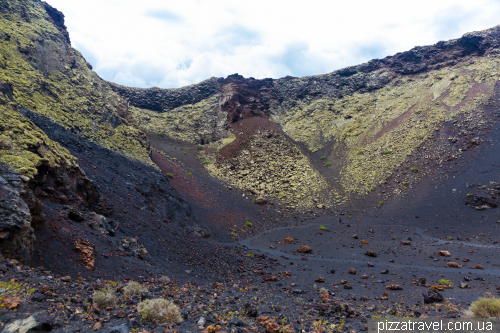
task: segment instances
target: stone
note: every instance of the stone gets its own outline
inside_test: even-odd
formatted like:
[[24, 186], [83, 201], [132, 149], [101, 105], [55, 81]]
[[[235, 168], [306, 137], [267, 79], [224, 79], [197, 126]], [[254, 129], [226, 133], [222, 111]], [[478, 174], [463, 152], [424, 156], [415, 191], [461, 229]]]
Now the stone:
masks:
[[352, 289], [352, 285], [348, 283], [344, 284], [344, 289]]
[[469, 288], [468, 284], [464, 282], [461, 282], [459, 288], [461, 289], [465, 289]]
[[371, 250], [367, 250], [365, 254], [366, 255], [370, 257], [377, 257], [377, 253]]
[[267, 199], [261, 196], [262, 197], [259, 197], [255, 198], [253, 202], [258, 205], [266, 205], [270, 202]]
[[368, 279], [368, 275], [366, 274], [362, 274], [361, 277], [361, 279]]
[[438, 253], [439, 256], [450, 257], [451, 255], [449, 251], [442, 250], [441, 249]]
[[462, 268], [462, 265], [459, 264], [455, 262], [449, 262], [445, 265], [448, 267], [455, 268]]
[[315, 282], [320, 283], [324, 283], [325, 282], [325, 278], [321, 277], [318, 277], [315, 281]]
[[477, 264], [473, 267], [476, 269], [484, 269], [484, 265], [483, 267], [481, 264]]
[[402, 241], [401, 240], [400, 245], [411, 245], [411, 241]]
[[297, 252], [302, 253], [312, 253], [313, 250], [312, 247], [305, 245], [301, 245], [297, 250]]
[[425, 304], [428, 304], [441, 302], [445, 299], [443, 297], [438, 291], [434, 290], [430, 290], [425, 293], [423, 293], [424, 301]]
[[61, 278], [61, 281], [65, 282], [69, 282], [71, 281], [71, 277], [69, 276], [65, 276]]
[[284, 244], [289, 244], [293, 243], [293, 240], [295, 240], [291, 237], [286, 237], [283, 241]]
[[419, 278], [417, 284], [420, 286], [425, 286], [426, 284], [426, 279], [424, 278]]
[[403, 290], [403, 289], [400, 285], [396, 284], [389, 284], [391, 285], [387, 285], [386, 288], [386, 289], [391, 290]]
[[356, 275], [357, 273], [356, 269], [352, 268], [350, 268], [348, 272], [348, 273], [352, 275]]
[[244, 309], [244, 314], [249, 317], [255, 318], [258, 316], [258, 312], [257, 309], [248, 303], [246, 303]]
[[80, 252], [81, 257], [85, 265], [85, 268], [92, 271], [94, 269], [95, 261], [94, 248], [91, 243], [87, 240], [83, 239], [78, 239], [75, 243], [73, 250]]
[[135, 257], [140, 259], [144, 259], [145, 255], [148, 253], [144, 246], [139, 244], [138, 243], [138, 239], [133, 237], [125, 237], [121, 239], [119, 243], [119, 247], [120, 251], [130, 253]]
[[322, 302], [326, 302], [331, 300], [331, 298], [329, 294], [320, 294], [319, 297]]

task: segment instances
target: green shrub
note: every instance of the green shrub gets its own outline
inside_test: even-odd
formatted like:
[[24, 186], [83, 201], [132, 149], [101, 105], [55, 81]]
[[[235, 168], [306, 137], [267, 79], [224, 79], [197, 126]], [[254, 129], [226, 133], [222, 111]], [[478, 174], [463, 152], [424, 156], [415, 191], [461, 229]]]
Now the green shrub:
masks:
[[320, 293], [322, 294], [326, 294], [327, 295], [328, 294], [328, 290], [325, 288], [320, 288]]
[[472, 313], [474, 318], [496, 318], [500, 317], [500, 299], [493, 296], [489, 298], [480, 298], [476, 301], [471, 304], [470, 309]]
[[208, 161], [203, 161], [202, 164], [207, 165], [205, 164], [210, 164], [210, 162]]
[[472, 194], [470, 192], [465, 195], [468, 197], [472, 195]]
[[386, 203], [383, 201], [379, 201], [379, 205], [383, 205]]
[[169, 178], [174, 178], [173, 174], [172, 173], [168, 173], [165, 175]]
[[247, 257], [254, 257], [254, 254], [253, 253], [249, 253], [248, 252]]
[[188, 173], [188, 176], [193, 177], [192, 173]]
[[[9, 295], [20, 298], [24, 302], [28, 301], [35, 289], [30, 287], [27, 283], [18, 282], [12, 281], [7, 282], [0, 282], [0, 304], [5, 296]], [[4, 306], [0, 305], [0, 309]]]
[[444, 285], [451, 286], [454, 284], [449, 280], [443, 279], [440, 279], [439, 282], [440, 285]]
[[94, 302], [99, 308], [114, 307], [116, 306], [118, 300], [114, 289], [110, 287], [107, 287], [102, 289], [98, 290], [93, 293], [93, 300]]
[[408, 185], [410, 183], [406, 181], [405, 182], [404, 180], [403, 185]]
[[328, 163], [324, 163], [326, 164], [323, 166], [328, 167], [332, 166], [332, 163], [330, 162], [326, 162]]
[[362, 149], [358, 149], [356, 152], [356, 155], [360, 155], [364, 154], [364, 151]]
[[245, 224], [247, 227], [251, 227], [254, 225], [250, 222], [246, 222]]
[[220, 151], [218, 150], [216, 150], [215, 153], [220, 153]]
[[140, 284], [139, 283], [134, 281], [130, 281], [124, 288], [124, 295], [129, 296], [139, 296], [144, 294], [148, 291], [146, 287], [144, 287]]
[[414, 167], [410, 170], [415, 173], [419, 171], [419, 168], [418, 167]]
[[327, 230], [327, 228], [325, 226], [321, 225], [319, 229], [322, 230]]
[[385, 155], [389, 155], [393, 153], [391, 150], [386, 151], [384, 153]]
[[453, 240], [453, 237], [449, 236], [447, 236], [448, 241], [449, 240]]
[[141, 302], [137, 305], [137, 310], [140, 315], [143, 319], [147, 321], [151, 321], [155, 320], [158, 324], [169, 323], [179, 323], [183, 321], [182, 316], [177, 306], [173, 302], [163, 299], [154, 299]]
[[325, 160], [326, 158], [326, 156], [321, 156], [320, 158], [321, 160]]
[[187, 155], [187, 152], [185, 152], [183, 153]]
[[404, 169], [409, 169], [409, 167], [410, 166], [406, 165], [405, 164]]

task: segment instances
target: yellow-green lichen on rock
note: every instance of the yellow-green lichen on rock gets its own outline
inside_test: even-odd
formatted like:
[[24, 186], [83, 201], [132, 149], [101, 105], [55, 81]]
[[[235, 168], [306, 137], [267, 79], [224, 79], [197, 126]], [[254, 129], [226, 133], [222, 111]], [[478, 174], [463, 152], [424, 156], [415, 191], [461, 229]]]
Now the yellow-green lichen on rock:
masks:
[[[263, 130], [259, 130], [251, 139], [247, 149], [241, 149], [236, 157], [228, 159], [218, 154], [204, 154], [205, 159], [211, 163], [204, 165], [211, 175], [227, 183], [260, 196], [276, 198], [296, 206], [310, 208], [325, 203], [325, 193], [327, 189], [327, 183], [320, 173], [314, 169], [308, 157], [303, 154], [299, 148], [282, 135]], [[340, 196], [336, 196], [338, 204], [344, 199]]]
[[45, 133], [37, 127], [28, 119], [22, 115], [11, 105], [0, 105], [0, 161], [10, 166], [13, 170], [29, 177], [34, 177], [37, 173], [37, 167], [46, 161], [51, 168], [65, 167], [69, 169], [77, 167], [77, 159], [57, 143], [49, 139]]
[[436, 127], [444, 121], [450, 121], [456, 116], [478, 107], [491, 96], [495, 84], [500, 78], [500, 61], [498, 57], [490, 56], [467, 61], [424, 74], [399, 77], [377, 91], [366, 93], [355, 93], [339, 99], [324, 98], [308, 103], [299, 104], [282, 114], [275, 116], [273, 120], [281, 124], [285, 132], [295, 140], [305, 142], [311, 151], [319, 150], [329, 141], [347, 148], [346, 157], [341, 170], [341, 184], [347, 192], [366, 193], [379, 184], [383, 183], [392, 172], [425, 141], [431, 138]]
[[196, 144], [200, 143], [206, 144], [224, 141], [227, 144], [230, 134], [227, 130], [227, 113], [221, 111], [219, 94], [193, 104], [187, 104], [161, 113], [131, 106], [130, 110], [132, 117], [142, 130], [146, 132], [164, 135], [168, 137]]
[[[6, 0], [8, 5], [12, 6], [11, 11], [0, 11], [0, 81], [12, 85], [14, 99], [20, 106], [47, 117], [65, 127], [74, 130], [84, 137], [109, 149], [150, 164], [148, 141], [142, 131], [132, 126], [127, 107], [127, 102], [112, 91], [108, 84], [95, 74], [80, 53], [69, 45], [63, 35], [54, 25], [40, 2], [21, 0]], [[17, 13], [15, 8], [24, 8]]]

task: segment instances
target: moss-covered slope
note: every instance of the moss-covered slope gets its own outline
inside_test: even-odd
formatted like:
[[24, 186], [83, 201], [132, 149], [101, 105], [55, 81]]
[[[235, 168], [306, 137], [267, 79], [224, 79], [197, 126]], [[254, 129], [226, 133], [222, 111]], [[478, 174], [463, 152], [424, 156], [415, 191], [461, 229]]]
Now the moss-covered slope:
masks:
[[43, 115], [72, 130], [76, 133], [114, 151], [119, 152], [147, 163], [151, 163], [149, 157], [149, 144], [144, 134], [131, 124], [126, 101], [113, 92], [108, 84], [97, 76], [79, 52], [70, 46], [61, 19], [49, 5], [34, 0], [4, 0], [0, 5], [0, 82], [12, 86], [14, 101], [23, 107]]
[[[366, 194], [384, 181], [426, 141], [433, 138], [434, 132], [440, 125], [475, 111], [491, 98], [496, 84], [500, 79], [500, 26], [484, 31], [469, 33], [458, 39], [413, 49], [393, 56], [321, 75], [300, 78], [288, 77], [276, 80], [268, 79], [263, 80], [245, 79], [238, 75], [232, 75], [225, 79], [212, 79], [201, 84], [173, 90], [161, 90], [161, 97], [148, 102], [154, 95], [147, 89], [114, 89], [130, 99], [131, 103], [150, 110], [136, 110], [133, 115], [145, 130], [163, 133], [169, 136], [199, 144], [208, 143], [202, 139], [202, 130], [193, 119], [201, 120], [208, 115], [212, 120], [207, 132], [222, 145], [220, 138], [228, 137], [230, 125], [255, 116], [266, 118], [280, 125], [285, 134], [296, 142], [301, 142], [308, 148], [310, 157], [319, 151], [329, 159], [337, 161], [336, 166], [322, 173], [332, 183], [330, 188], [341, 188], [348, 193]], [[224, 168], [215, 172], [212, 165], [211, 173], [223, 178]], [[480, 117], [474, 117], [478, 124], [485, 120]], [[280, 184], [275, 183], [273, 191], [278, 191]], [[219, 112], [226, 112], [227, 122], [223, 122], [224, 115]], [[254, 190], [252, 186], [244, 186], [245, 189]], [[176, 97], [175, 109], [171, 100]], [[217, 113], [217, 121], [210, 115]]]

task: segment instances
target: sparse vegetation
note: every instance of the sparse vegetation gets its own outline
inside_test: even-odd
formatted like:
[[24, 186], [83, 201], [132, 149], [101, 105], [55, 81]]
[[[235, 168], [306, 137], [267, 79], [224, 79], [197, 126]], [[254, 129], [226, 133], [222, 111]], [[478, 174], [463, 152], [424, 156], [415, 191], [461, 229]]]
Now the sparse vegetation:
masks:
[[327, 230], [327, 228], [325, 226], [321, 225], [319, 229], [322, 230]]
[[452, 286], [453, 284], [450, 280], [442, 279], [440, 279], [439, 282], [440, 285]]
[[326, 156], [321, 156], [320, 158], [321, 160], [325, 160], [326, 158]]
[[147, 288], [142, 286], [140, 283], [134, 281], [130, 281], [124, 288], [124, 295], [129, 296], [139, 296], [144, 294], [147, 292]]
[[251, 258], [249, 257], [254, 257], [254, 254], [253, 253], [249, 253], [248, 252], [247, 257]]
[[408, 185], [410, 183], [406, 181], [405, 182], [404, 180], [403, 185]]
[[409, 167], [410, 166], [406, 165], [402, 168], [407, 169], [409, 169]]
[[363, 155], [364, 153], [365, 152], [361, 149], [359, 149], [356, 151], [356, 155]]
[[151, 321], [155, 320], [158, 324], [169, 323], [179, 323], [183, 321], [182, 316], [177, 306], [173, 302], [163, 299], [154, 299], [141, 302], [137, 305], [137, 310], [140, 315], [143, 319], [147, 321]]
[[208, 161], [204, 161], [203, 160], [202, 164], [206, 165], [211, 163]]
[[419, 168], [418, 167], [414, 167], [410, 170], [415, 173], [419, 171]]
[[220, 151], [218, 150], [216, 150], [215, 153], [220, 153]]
[[188, 173], [188, 176], [193, 177], [192, 173]]
[[27, 283], [21, 283], [13, 281], [7, 282], [0, 282], [0, 304], [5, 296], [9, 295], [20, 298], [21, 300], [26, 301], [30, 298], [31, 294], [34, 292], [34, 288], [30, 288]]
[[173, 174], [172, 173], [168, 173], [165, 175], [169, 178], [174, 178]]
[[472, 195], [472, 194], [470, 192], [465, 195], [468, 197]]
[[393, 153], [392, 150], [389, 150], [384, 152], [385, 155], [389, 155]]
[[171, 280], [170, 279], [168, 276], [162, 276], [161, 278], [163, 282], [168, 283], [170, 283]]
[[321, 294], [328, 294], [328, 290], [325, 288], [321, 288], [320, 291]]
[[332, 163], [330, 162], [326, 162], [328, 163], [324, 163], [326, 164], [323, 166], [328, 167], [332, 166]]
[[453, 240], [453, 237], [449, 236], [445, 237], [449, 240]]
[[198, 146], [197, 144], [196, 149], [200, 151], [203, 150], [203, 147], [199, 145]]
[[470, 309], [474, 318], [496, 318], [500, 317], [500, 299], [493, 296], [494, 297], [482, 298], [480, 297], [479, 299], [471, 304]]
[[116, 295], [115, 294], [115, 289], [109, 286], [108, 287], [98, 290], [93, 293], [93, 300], [94, 302], [99, 308], [114, 307], [116, 306], [118, 300]]
[[245, 224], [247, 227], [251, 227], [254, 225], [250, 222], [246, 222]]
[[379, 201], [379, 205], [383, 205], [386, 203], [383, 201]]

